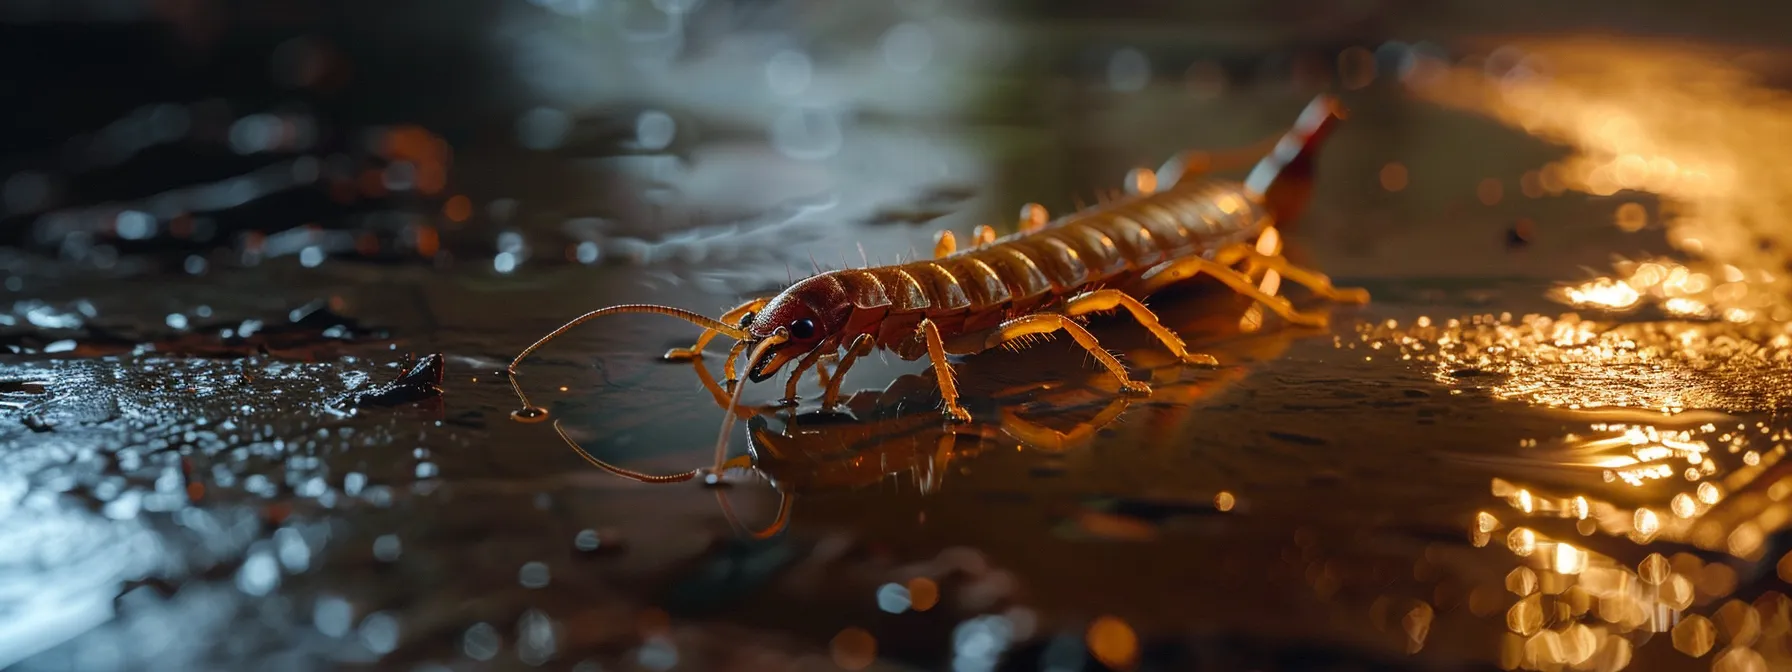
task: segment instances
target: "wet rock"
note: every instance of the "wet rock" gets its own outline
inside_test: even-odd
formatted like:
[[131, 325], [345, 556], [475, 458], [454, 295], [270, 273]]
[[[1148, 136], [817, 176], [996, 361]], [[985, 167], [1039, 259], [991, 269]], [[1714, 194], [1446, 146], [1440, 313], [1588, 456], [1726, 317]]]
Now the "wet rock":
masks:
[[33, 432], [47, 432], [52, 431], [56, 426], [54, 422], [46, 420], [42, 416], [35, 414], [29, 414], [21, 417], [21, 423]]
[[327, 404], [332, 410], [343, 411], [375, 406], [394, 406], [436, 398], [443, 394], [441, 387], [445, 371], [445, 359], [439, 354], [432, 354], [425, 357], [400, 377], [392, 381], [369, 389], [353, 391], [331, 399]]

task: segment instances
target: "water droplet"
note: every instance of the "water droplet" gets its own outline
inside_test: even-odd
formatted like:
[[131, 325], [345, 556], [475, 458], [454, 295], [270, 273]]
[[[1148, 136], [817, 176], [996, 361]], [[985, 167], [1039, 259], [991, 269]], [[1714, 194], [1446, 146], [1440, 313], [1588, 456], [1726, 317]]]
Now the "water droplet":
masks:
[[325, 596], [318, 599], [313, 608], [313, 623], [320, 633], [332, 637], [342, 637], [348, 633], [353, 617], [353, 607], [347, 600], [333, 596]]
[[1682, 518], [1690, 518], [1697, 514], [1698, 508], [1698, 504], [1693, 497], [1685, 493], [1678, 493], [1671, 500], [1670, 507], [1675, 516]]
[[1769, 668], [1765, 659], [1760, 653], [1745, 647], [1733, 647], [1726, 650], [1715, 659], [1712, 666], [1713, 672], [1768, 672]]
[[1509, 630], [1519, 635], [1528, 636], [1541, 629], [1543, 621], [1543, 610], [1541, 604], [1541, 594], [1533, 594], [1517, 602], [1508, 610], [1506, 622]]
[[1145, 88], [1149, 83], [1151, 77], [1149, 60], [1141, 51], [1131, 48], [1123, 48], [1113, 53], [1107, 65], [1107, 81], [1112, 89], [1122, 92], [1136, 92]]
[[676, 131], [676, 121], [667, 113], [657, 110], [649, 110], [640, 114], [636, 121], [636, 142], [644, 150], [661, 150], [670, 145], [675, 137]]
[[1667, 581], [1672, 571], [1671, 563], [1665, 557], [1658, 553], [1651, 553], [1640, 562], [1638, 568], [1638, 576], [1644, 582], [1653, 585], [1659, 585]]
[[1660, 523], [1658, 515], [1649, 508], [1638, 508], [1635, 513], [1633, 526], [1636, 532], [1646, 537], [1656, 534], [1660, 529]]
[[766, 65], [766, 78], [773, 93], [782, 97], [797, 96], [809, 87], [812, 75], [813, 66], [809, 57], [800, 51], [784, 50], [773, 55]]
[[462, 651], [467, 657], [479, 661], [488, 661], [496, 657], [502, 646], [501, 638], [497, 630], [490, 624], [482, 622], [471, 626], [462, 636]]
[[503, 252], [495, 255], [493, 262], [493, 267], [496, 272], [503, 274], [508, 274], [514, 271], [518, 264], [516, 255], [510, 252]]
[[908, 610], [911, 604], [909, 592], [906, 586], [894, 583], [889, 583], [880, 587], [876, 594], [876, 601], [880, 610], [890, 613], [901, 613]]
[[1527, 567], [1520, 566], [1508, 574], [1504, 583], [1509, 591], [1521, 597], [1528, 596], [1538, 591], [1538, 579], [1534, 571]]
[[384, 655], [397, 649], [400, 637], [400, 624], [395, 617], [385, 612], [377, 612], [367, 616], [362, 622], [359, 629], [359, 637], [362, 644], [370, 651], [378, 655]]
[[523, 565], [519, 571], [519, 583], [526, 588], [538, 589], [546, 587], [550, 581], [550, 574], [548, 566], [544, 563], [537, 561], [533, 561]]
[[115, 229], [119, 237], [129, 240], [142, 240], [151, 238], [155, 235], [157, 222], [153, 216], [144, 212], [132, 210], [128, 210], [118, 214], [115, 221]]
[[1508, 536], [1508, 547], [1515, 554], [1522, 557], [1531, 555], [1535, 551], [1536, 537], [1534, 532], [1527, 528], [1520, 527], [1513, 530]]
[[1710, 505], [1715, 505], [1720, 501], [1722, 493], [1718, 486], [1710, 482], [1700, 483], [1697, 489], [1697, 496], [1700, 502]]
[[384, 562], [393, 562], [399, 559], [402, 553], [402, 542], [396, 534], [385, 534], [375, 539], [372, 548], [373, 555], [378, 560]]
[[246, 594], [257, 596], [267, 595], [280, 583], [280, 576], [278, 563], [272, 555], [264, 551], [256, 551], [247, 557], [237, 573], [236, 582], [239, 589]]
[[577, 550], [585, 552], [592, 552], [597, 550], [600, 546], [602, 541], [596, 530], [588, 529], [584, 529], [575, 535], [574, 544]]
[[576, 260], [580, 263], [589, 265], [597, 263], [600, 259], [600, 249], [596, 242], [586, 241], [578, 244], [576, 248]]
[[518, 658], [527, 665], [541, 665], [551, 660], [557, 650], [556, 624], [545, 613], [532, 609], [523, 614], [518, 622]]
[[275, 532], [274, 538], [280, 562], [290, 572], [298, 573], [308, 569], [311, 556], [311, 549], [298, 530], [288, 527], [283, 527]]
[[549, 415], [548, 411], [543, 408], [531, 406], [523, 409], [516, 410], [511, 412], [510, 417], [514, 420], [519, 422], [530, 423], [540, 422], [547, 419]]

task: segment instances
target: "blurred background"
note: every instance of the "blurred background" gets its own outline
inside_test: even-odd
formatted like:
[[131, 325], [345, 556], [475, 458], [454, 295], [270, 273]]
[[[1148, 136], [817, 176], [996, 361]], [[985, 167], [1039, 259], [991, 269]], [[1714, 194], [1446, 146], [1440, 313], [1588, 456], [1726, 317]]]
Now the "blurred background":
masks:
[[[0, 370], [0, 666], [24, 669], [1268, 669], [1780, 669], [1789, 664], [1783, 498], [1775, 464], [1784, 386], [1792, 182], [1777, 150], [1792, 133], [1790, 9], [1768, 2], [1107, 2], [679, 0], [0, 0]], [[1240, 148], [1277, 136], [1318, 92], [1340, 94], [1352, 116], [1323, 154], [1316, 205], [1289, 233], [1293, 257], [1377, 293], [1369, 313], [1337, 315], [1333, 338], [1231, 345], [1282, 365], [1242, 378], [1243, 400], [1215, 390], [1169, 434], [1107, 433], [1098, 476], [1029, 456], [924, 507], [913, 488], [872, 487], [766, 543], [740, 541], [703, 492], [624, 488], [567, 454], [551, 434], [511, 423], [501, 368], [520, 347], [581, 311], [622, 302], [664, 302], [712, 314], [818, 270], [926, 255], [938, 229], [1011, 228], [1023, 203], [1066, 214], [1180, 150]], [[668, 470], [703, 452], [720, 414], [681, 370], [649, 360], [691, 336], [674, 325], [627, 320], [545, 361], [537, 385], [561, 391], [583, 439]], [[1239, 488], [1204, 481], [1217, 465], [1234, 483], [1259, 483], [1255, 521], [1178, 529], [1164, 500], [1126, 514], [1149, 534], [1080, 531], [1110, 541], [1039, 557], [1092, 497], [1165, 488], [1227, 513]], [[444, 394], [420, 406], [351, 401], [437, 354]], [[1658, 431], [1550, 413], [1591, 407], [1710, 412], [1726, 418]], [[1606, 430], [1688, 462], [1686, 504], [1655, 484], [1659, 454], [1588, 459]], [[953, 612], [923, 610], [919, 562], [972, 574]], [[1258, 439], [1304, 451], [1254, 457], [1126, 457], [1151, 446], [1254, 452]], [[1266, 417], [1331, 439], [1241, 438], [1212, 427], [1264, 427]], [[1524, 528], [1500, 519], [1577, 511], [1620, 523]], [[854, 369], [867, 388], [920, 369], [891, 361]], [[1578, 596], [1562, 578], [1603, 562], [1618, 570]], [[1731, 444], [1721, 495], [1698, 452]], [[1633, 333], [1586, 325], [1566, 310], [1620, 313]], [[1594, 506], [1582, 494], [1636, 480], [1637, 491]], [[1611, 351], [1656, 350], [1618, 366], [1572, 347]], [[1695, 522], [1750, 487], [1750, 508]], [[961, 525], [911, 530], [917, 507]], [[1333, 393], [1341, 407], [1270, 401]], [[1154, 557], [1132, 577], [1114, 568]]]
[[[838, 263], [838, 243], [797, 250], [786, 243], [879, 221], [902, 233], [936, 215], [952, 225], [1001, 218], [1032, 200], [1058, 212], [1115, 184], [1130, 165], [1156, 165], [1174, 149], [1234, 146], [1271, 137], [1317, 90], [1344, 89], [1364, 112], [1328, 158], [1327, 193], [1342, 214], [1312, 226], [1342, 238], [1324, 260], [1348, 273], [1367, 247], [1416, 236], [1415, 250], [1447, 253], [1495, 240], [1523, 208], [1484, 208], [1475, 191], [1489, 177], [1519, 196], [1517, 179], [1555, 151], [1542, 143], [1462, 141], [1481, 121], [1402, 103], [1413, 65], [1491, 54], [1505, 37], [1583, 35], [1704, 43], [1740, 65], [1780, 76], [1774, 7], [1535, 3], [1531, 6], [1380, 2], [1239, 4], [895, 3], [498, 1], [410, 2], [7, 1], [2, 8], [8, 121], [0, 138], [5, 177], [4, 240], [35, 257], [117, 272], [147, 264], [181, 269], [351, 257], [432, 266], [621, 263], [722, 271], [745, 257]], [[1417, 178], [1405, 198], [1378, 187], [1378, 168], [1396, 161]], [[1475, 258], [1504, 267], [1514, 259], [1476, 254], [1442, 263], [1432, 252], [1427, 271], [1460, 270]], [[1580, 233], [1537, 240], [1551, 248], [1577, 248]]]

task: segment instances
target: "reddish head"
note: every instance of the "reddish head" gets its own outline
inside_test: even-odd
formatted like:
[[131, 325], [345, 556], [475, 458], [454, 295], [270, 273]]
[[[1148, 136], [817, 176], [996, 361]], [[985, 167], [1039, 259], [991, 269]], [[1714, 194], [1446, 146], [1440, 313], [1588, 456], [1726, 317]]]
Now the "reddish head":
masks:
[[838, 280], [830, 273], [810, 277], [791, 286], [772, 299], [763, 310], [744, 319], [741, 327], [746, 330], [749, 345], [771, 337], [781, 329], [787, 334], [787, 340], [771, 348], [758, 361], [748, 362], [748, 377], [755, 382], [761, 382], [776, 374], [785, 364], [820, 347], [838, 348], [853, 305]]

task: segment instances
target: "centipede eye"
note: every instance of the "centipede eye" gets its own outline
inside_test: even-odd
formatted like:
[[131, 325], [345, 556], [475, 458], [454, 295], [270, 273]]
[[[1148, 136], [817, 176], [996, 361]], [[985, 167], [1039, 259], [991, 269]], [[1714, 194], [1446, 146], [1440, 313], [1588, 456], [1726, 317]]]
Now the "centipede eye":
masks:
[[801, 318], [790, 323], [789, 328], [793, 337], [799, 340], [811, 338], [815, 333], [815, 326], [812, 320], [807, 318]]
[[756, 312], [748, 311], [742, 318], [737, 326], [742, 329], [746, 329], [754, 320], [757, 316]]

